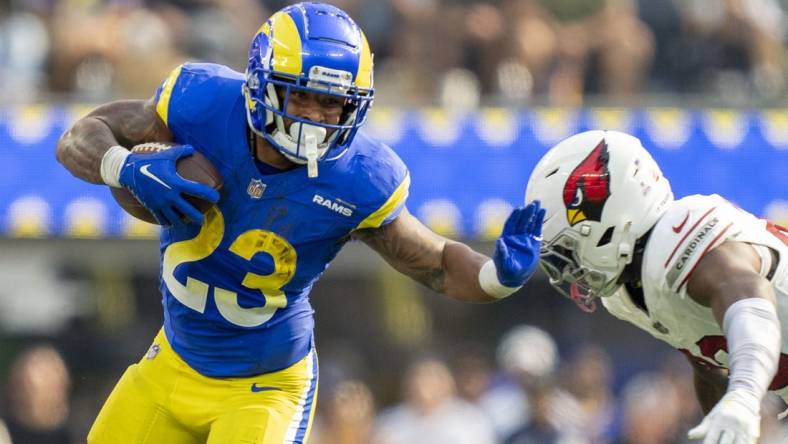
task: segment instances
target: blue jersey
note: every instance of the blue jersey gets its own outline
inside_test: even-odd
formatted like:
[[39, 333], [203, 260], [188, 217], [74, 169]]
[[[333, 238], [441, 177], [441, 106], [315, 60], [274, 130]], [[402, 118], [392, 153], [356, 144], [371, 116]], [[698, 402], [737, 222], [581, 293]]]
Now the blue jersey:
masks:
[[165, 333], [174, 350], [192, 367], [204, 375], [215, 377], [242, 377], [283, 369], [305, 357], [312, 346], [313, 312], [308, 299], [309, 291], [355, 229], [381, 226], [393, 220], [404, 206], [410, 181], [406, 166], [389, 147], [359, 134], [343, 157], [320, 163], [319, 176], [311, 180], [303, 167], [275, 174], [262, 174], [255, 163], [248, 142], [246, 113], [241, 88], [244, 76], [226, 67], [212, 64], [185, 64], [173, 71], [156, 93], [157, 111], [180, 144], [191, 144], [218, 168], [224, 184], [218, 204], [206, 213], [205, 224], [163, 228], [161, 236], [161, 291], [163, 295]]

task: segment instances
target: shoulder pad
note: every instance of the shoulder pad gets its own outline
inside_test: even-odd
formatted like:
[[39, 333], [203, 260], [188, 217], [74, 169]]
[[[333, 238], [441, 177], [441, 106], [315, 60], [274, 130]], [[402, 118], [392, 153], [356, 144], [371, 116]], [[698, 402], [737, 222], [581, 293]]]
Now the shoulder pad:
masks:
[[693, 195], [676, 201], [661, 218], [655, 226], [646, 247], [643, 270], [643, 285], [663, 287], [682, 295], [686, 294], [686, 284], [693, 270], [703, 257], [710, 251], [737, 233], [738, 229], [735, 225], [738, 210], [726, 200], [716, 195], [705, 196]]
[[174, 69], [158, 89], [155, 96], [157, 113], [172, 131], [176, 133], [184, 126], [199, 124], [206, 121], [219, 113], [226, 112], [227, 106], [222, 106], [223, 102], [231, 105], [240, 96], [243, 79], [242, 75], [222, 65], [210, 64], [186, 63]]
[[409, 191], [410, 177], [408, 169], [396, 153], [389, 146], [359, 134], [355, 139], [351, 149], [352, 153], [351, 166], [354, 177], [353, 182], [357, 200], [366, 210], [367, 216], [359, 224], [356, 229], [377, 227], [386, 224], [395, 218], [404, 207]]

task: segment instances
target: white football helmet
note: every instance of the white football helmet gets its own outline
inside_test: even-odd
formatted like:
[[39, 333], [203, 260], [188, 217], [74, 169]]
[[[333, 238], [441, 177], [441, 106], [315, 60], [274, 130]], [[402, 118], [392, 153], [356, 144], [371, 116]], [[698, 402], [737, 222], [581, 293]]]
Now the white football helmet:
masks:
[[587, 311], [595, 309], [594, 298], [612, 295], [620, 286], [618, 280], [626, 265], [632, 261], [636, 241], [653, 227], [673, 200], [671, 186], [652, 157], [643, 147], [639, 139], [621, 132], [596, 130], [580, 133], [562, 141], [549, 150], [536, 166], [529, 180], [526, 193], [526, 202], [538, 199], [546, 210], [540, 263], [555, 288]]

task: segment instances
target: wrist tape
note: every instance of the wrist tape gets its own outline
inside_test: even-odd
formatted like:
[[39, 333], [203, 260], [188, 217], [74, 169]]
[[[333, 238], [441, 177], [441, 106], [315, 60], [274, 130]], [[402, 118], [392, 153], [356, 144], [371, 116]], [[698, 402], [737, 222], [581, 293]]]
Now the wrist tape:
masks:
[[130, 152], [130, 151], [121, 146], [116, 145], [109, 148], [102, 158], [100, 172], [102, 179], [107, 185], [118, 188], [122, 186], [119, 181], [120, 172]]
[[492, 259], [485, 262], [479, 272], [479, 283], [484, 292], [497, 299], [501, 299], [507, 297], [521, 288], [521, 286], [517, 287], [509, 287], [502, 284], [498, 279], [496, 267]]

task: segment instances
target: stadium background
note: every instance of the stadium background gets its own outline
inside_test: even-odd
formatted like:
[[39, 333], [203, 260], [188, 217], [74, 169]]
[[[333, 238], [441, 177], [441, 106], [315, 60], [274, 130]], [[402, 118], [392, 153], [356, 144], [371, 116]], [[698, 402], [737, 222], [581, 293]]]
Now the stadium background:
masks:
[[[525, 183], [535, 162], [554, 142], [588, 128], [620, 129], [638, 135], [655, 156], [678, 194], [719, 193], [751, 212], [785, 225], [788, 220], [788, 111], [786, 107], [786, 4], [777, 0], [663, 1], [500, 0], [487, 2], [438, 0], [341, 1], [334, 3], [346, 9], [366, 31], [376, 56], [376, 105], [364, 131], [392, 145], [412, 170], [410, 210], [437, 232], [466, 241], [488, 253], [510, 208], [522, 202]], [[186, 60], [219, 62], [243, 70], [247, 43], [265, 16], [289, 2], [245, 0], [6, 0], [0, 3], [0, 376], [0, 416], [18, 443], [81, 442], [103, 399], [125, 367], [142, 355], [161, 322], [155, 229], [128, 217], [112, 203], [107, 189], [74, 180], [54, 159], [55, 141], [74, 119], [105, 100], [148, 97], [171, 68]], [[500, 443], [519, 428], [534, 442], [682, 443], [684, 432], [700, 418], [691, 388], [690, 370], [680, 355], [602, 311], [588, 316], [550, 290], [541, 272], [521, 292], [501, 303], [482, 306], [460, 304], [433, 294], [393, 272], [363, 244], [349, 244], [313, 291], [321, 362], [321, 386], [315, 443], [482, 442], [492, 432]], [[776, 442], [778, 424], [770, 425], [762, 442]]]

